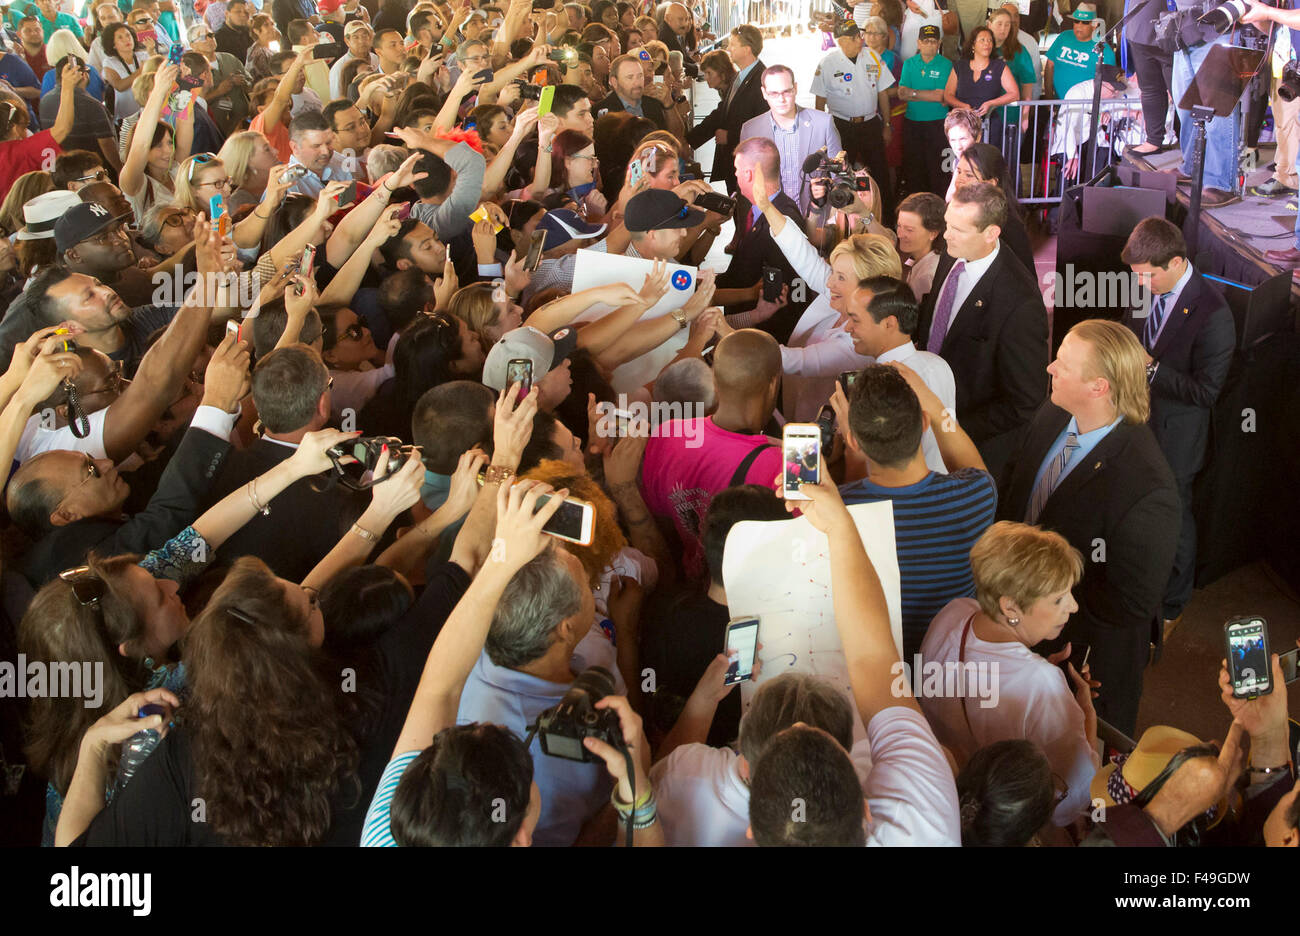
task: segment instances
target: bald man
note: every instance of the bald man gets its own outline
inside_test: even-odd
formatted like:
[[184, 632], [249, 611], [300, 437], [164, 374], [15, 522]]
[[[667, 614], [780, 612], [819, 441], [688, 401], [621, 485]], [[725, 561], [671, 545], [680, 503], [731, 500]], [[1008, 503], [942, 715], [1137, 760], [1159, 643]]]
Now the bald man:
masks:
[[690, 14], [683, 4], [673, 3], [668, 6], [659, 30], [658, 38], [671, 50], [681, 51], [685, 59], [691, 60], [696, 46], [695, 37]]
[[778, 399], [782, 372], [780, 348], [774, 337], [756, 329], [743, 329], [730, 334], [718, 344], [713, 358], [717, 407], [712, 416], [705, 416], [701, 407], [683, 404], [683, 418], [660, 424], [655, 435], [648, 441], [642, 469], [642, 493], [647, 506], [665, 528], [671, 523], [681, 544], [684, 570], [690, 580], [702, 580], [706, 573], [699, 531], [711, 500], [717, 492], [736, 485], [750, 483], [770, 488], [782, 469], [780, 443], [765, 434]]

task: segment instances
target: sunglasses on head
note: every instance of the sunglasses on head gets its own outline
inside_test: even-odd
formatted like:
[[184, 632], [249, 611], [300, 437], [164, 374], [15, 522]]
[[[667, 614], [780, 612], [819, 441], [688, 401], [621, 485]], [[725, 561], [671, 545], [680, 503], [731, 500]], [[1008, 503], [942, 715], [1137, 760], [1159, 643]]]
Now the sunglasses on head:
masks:
[[71, 586], [74, 596], [81, 606], [93, 606], [98, 607], [100, 602], [107, 590], [104, 581], [87, 566], [83, 565], [62, 571], [58, 574], [60, 579]]
[[195, 169], [215, 161], [217, 157], [210, 154], [199, 154], [192, 157], [187, 173], [187, 181], [192, 183]]

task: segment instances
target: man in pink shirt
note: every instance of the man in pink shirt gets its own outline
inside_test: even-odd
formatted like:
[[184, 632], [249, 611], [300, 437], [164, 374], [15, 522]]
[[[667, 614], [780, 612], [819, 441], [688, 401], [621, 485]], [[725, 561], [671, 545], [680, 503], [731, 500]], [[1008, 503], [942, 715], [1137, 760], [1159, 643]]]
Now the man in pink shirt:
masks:
[[713, 358], [718, 405], [713, 416], [669, 421], [656, 427], [648, 442], [642, 468], [642, 493], [648, 508], [658, 518], [671, 521], [681, 541], [684, 569], [689, 579], [701, 578], [704, 570], [700, 535], [701, 523], [715, 493], [737, 484], [754, 483], [771, 489], [783, 466], [780, 443], [764, 434], [778, 399], [782, 370], [779, 344], [769, 335], [753, 328], [732, 332], [718, 344]]

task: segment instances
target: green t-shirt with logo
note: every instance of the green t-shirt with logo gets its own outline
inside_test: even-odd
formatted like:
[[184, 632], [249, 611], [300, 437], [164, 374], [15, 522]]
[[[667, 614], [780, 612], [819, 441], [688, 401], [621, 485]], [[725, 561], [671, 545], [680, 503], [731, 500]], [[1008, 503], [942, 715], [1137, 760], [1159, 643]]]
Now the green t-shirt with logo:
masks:
[[[918, 53], [904, 62], [899, 85], [920, 91], [943, 90], [953, 67], [951, 60], [937, 53], [929, 63], [924, 62], [922, 55]], [[912, 101], [907, 104], [905, 119], [916, 121], [927, 121], [944, 120], [949, 108], [941, 102], [927, 101]]]

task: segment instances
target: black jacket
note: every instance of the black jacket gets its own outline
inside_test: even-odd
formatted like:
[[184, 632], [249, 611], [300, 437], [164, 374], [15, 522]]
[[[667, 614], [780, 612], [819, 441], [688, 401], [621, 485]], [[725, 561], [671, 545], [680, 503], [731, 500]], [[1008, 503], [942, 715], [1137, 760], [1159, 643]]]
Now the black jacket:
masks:
[[[269, 503], [270, 515], [257, 515], [226, 541], [219, 552], [225, 561], [248, 555], [259, 557], [279, 576], [300, 582], [332, 548], [363, 512], [369, 498], [335, 484], [320, 493], [312, 489], [312, 479], [302, 479], [289, 486]], [[225, 468], [213, 484], [209, 499], [212, 504], [292, 456], [296, 449], [260, 438], [249, 448], [231, 453]]]
[[687, 142], [696, 149], [715, 137], [716, 130], [726, 130], [727, 142], [716, 146], [710, 175], [713, 181], [723, 180], [729, 192], [734, 190], [735, 180], [733, 159], [735, 146], [740, 142], [739, 136], [744, 125], [747, 121], [769, 109], [762, 95], [761, 76], [766, 66], [760, 59], [753, 65], [728, 105], [729, 89], [725, 90], [716, 108], [699, 124], [687, 132]]
[[145, 510], [123, 520], [87, 519], [54, 529], [35, 543], [24, 559], [22, 570], [33, 586], [38, 588], [55, 577], [60, 571], [83, 564], [91, 550], [104, 557], [132, 553], [144, 553], [160, 547], [194, 521], [201, 513], [204, 498], [230, 452], [230, 443], [200, 429], [190, 428], [186, 433], [159, 480], [157, 489]]
[[[1085, 574], [1073, 593], [1079, 606], [1052, 649], [1070, 640], [1090, 644], [1092, 675], [1102, 683], [1097, 714], [1128, 735], [1135, 732], [1143, 669], [1148, 659], [1151, 640], [1160, 641], [1159, 616], [1174, 557], [1181, 520], [1181, 509], [1174, 477], [1148, 426], [1120, 423], [1063, 478], [1037, 518], [1037, 525], [1061, 533], [1083, 556]], [[1048, 401], [1041, 406], [1028, 427], [999, 502], [999, 519], [1023, 522], [1037, 474], [1046, 456], [1070, 420], [1070, 414]]]
[[[956, 385], [957, 418], [979, 449], [990, 473], [1001, 482], [1008, 460], [1018, 446], [1024, 428], [1048, 394], [1048, 318], [1037, 282], [1003, 243], [993, 262], [952, 319], [939, 353], [952, 368]], [[921, 305], [916, 347], [926, 349], [935, 306], [954, 259], [946, 253], [941, 256], [932, 286]]]
[[[662, 104], [658, 101], [648, 96], [643, 96], [641, 100], [641, 107], [645, 118], [651, 121], [659, 130], [667, 130], [666, 114]], [[594, 111], [597, 117], [602, 116], [606, 113], [624, 112], [626, 108], [616, 92], [612, 92], [595, 106]]]
[[[1235, 349], [1236, 335], [1233, 317], [1224, 299], [1199, 273], [1193, 272], [1175, 307], [1167, 311], [1166, 320], [1152, 355], [1158, 366], [1151, 387], [1151, 414], [1149, 425], [1176, 478], [1191, 479], [1204, 464], [1209, 437], [1212, 408], [1224, 386]], [[1127, 314], [1124, 321], [1141, 339], [1148, 317]]]
[[[762, 278], [763, 266], [775, 266], [781, 269], [784, 283], [794, 292], [797, 274], [771, 236], [770, 225], [765, 215], [760, 213], [748, 231], [744, 230], [745, 220], [751, 212], [751, 202], [737, 194], [733, 220], [738, 234], [736, 248], [726, 271], [717, 277], [718, 288], [740, 288], [751, 287]], [[786, 342], [811, 299], [806, 298], [801, 302], [791, 301], [768, 320], [757, 327], [772, 334], [781, 344]], [[789, 219], [788, 223], [801, 227], [803, 223], [797, 203], [783, 192], [778, 192], [771, 202]], [[726, 309], [729, 313], [747, 311], [754, 306], [750, 303]]]

